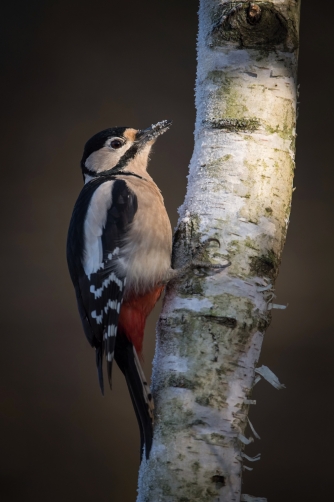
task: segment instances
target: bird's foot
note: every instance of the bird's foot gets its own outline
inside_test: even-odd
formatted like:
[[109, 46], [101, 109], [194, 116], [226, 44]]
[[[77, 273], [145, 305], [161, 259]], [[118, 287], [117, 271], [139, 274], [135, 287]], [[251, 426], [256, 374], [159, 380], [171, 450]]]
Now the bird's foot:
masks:
[[211, 242], [216, 242], [220, 247], [220, 241], [215, 238], [209, 238], [199, 245], [191, 261], [182, 267], [178, 269], [171, 269], [171, 275], [166, 282], [173, 281], [178, 279], [182, 277], [192, 270], [201, 268], [204, 269], [212, 269], [216, 271], [220, 271], [230, 266], [230, 261], [225, 264], [213, 264], [209, 262], [203, 260], [204, 251], [205, 252], [209, 246]]

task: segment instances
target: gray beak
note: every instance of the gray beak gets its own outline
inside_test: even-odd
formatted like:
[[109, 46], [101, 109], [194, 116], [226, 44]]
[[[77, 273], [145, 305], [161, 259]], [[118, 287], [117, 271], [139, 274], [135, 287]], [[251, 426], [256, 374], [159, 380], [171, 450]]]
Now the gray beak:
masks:
[[172, 120], [165, 120], [153, 125], [146, 129], [138, 131], [137, 136], [137, 140], [144, 143], [154, 140], [168, 130], [172, 124]]

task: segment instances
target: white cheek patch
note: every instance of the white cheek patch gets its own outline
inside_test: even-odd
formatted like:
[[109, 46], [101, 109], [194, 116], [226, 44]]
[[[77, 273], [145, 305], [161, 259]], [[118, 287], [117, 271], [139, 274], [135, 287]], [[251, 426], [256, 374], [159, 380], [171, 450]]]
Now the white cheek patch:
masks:
[[112, 203], [112, 188], [114, 181], [112, 180], [104, 183], [97, 188], [93, 195], [88, 208], [84, 225], [84, 247], [83, 266], [85, 273], [89, 279], [91, 274], [96, 272], [100, 269], [104, 267], [103, 260], [102, 240], [101, 239], [104, 227], [106, 223], [108, 211]]
[[110, 143], [110, 139], [108, 139], [103, 147], [99, 150], [94, 152], [86, 159], [85, 164], [86, 168], [93, 172], [97, 172], [97, 173], [112, 169], [117, 165], [121, 158], [125, 153], [132, 145], [133, 143], [129, 141], [124, 144], [121, 148], [113, 150], [109, 145]]

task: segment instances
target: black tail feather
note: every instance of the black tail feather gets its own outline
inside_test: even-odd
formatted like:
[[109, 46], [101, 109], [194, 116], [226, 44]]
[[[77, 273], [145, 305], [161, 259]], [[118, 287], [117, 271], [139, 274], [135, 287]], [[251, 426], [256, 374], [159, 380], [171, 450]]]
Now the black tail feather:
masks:
[[97, 347], [96, 348], [96, 363], [98, 374], [98, 378], [101, 391], [102, 395], [104, 395], [104, 387], [103, 374], [102, 365], [103, 351], [101, 346]]
[[107, 360], [107, 372], [108, 380], [110, 388], [111, 390], [112, 388], [112, 359], [111, 361]]
[[144, 445], [146, 459], [148, 459], [152, 445], [153, 437], [153, 402], [134, 348], [132, 344], [125, 335], [119, 334], [116, 338], [115, 359], [119, 367], [125, 376], [129, 391], [136, 415], [140, 431], [141, 443], [141, 459], [143, 452]]
[[116, 332], [117, 328], [113, 325], [109, 325], [105, 330], [104, 335], [104, 339], [105, 355], [107, 363], [107, 373], [110, 390], [112, 387], [112, 365], [114, 357], [115, 346]]

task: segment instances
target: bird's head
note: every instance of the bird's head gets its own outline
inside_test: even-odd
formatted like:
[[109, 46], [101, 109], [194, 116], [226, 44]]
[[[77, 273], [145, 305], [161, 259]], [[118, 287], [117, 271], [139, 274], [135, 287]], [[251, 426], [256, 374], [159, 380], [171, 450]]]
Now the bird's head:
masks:
[[115, 174], [120, 174], [125, 171], [134, 173], [138, 175], [145, 175], [149, 158], [151, 148], [158, 136], [162, 134], [168, 130], [172, 122], [169, 120], [164, 120], [143, 130], [138, 130], [126, 127], [117, 127], [104, 130], [96, 134], [86, 142], [81, 162], [81, 166], [85, 182], [97, 177]]

